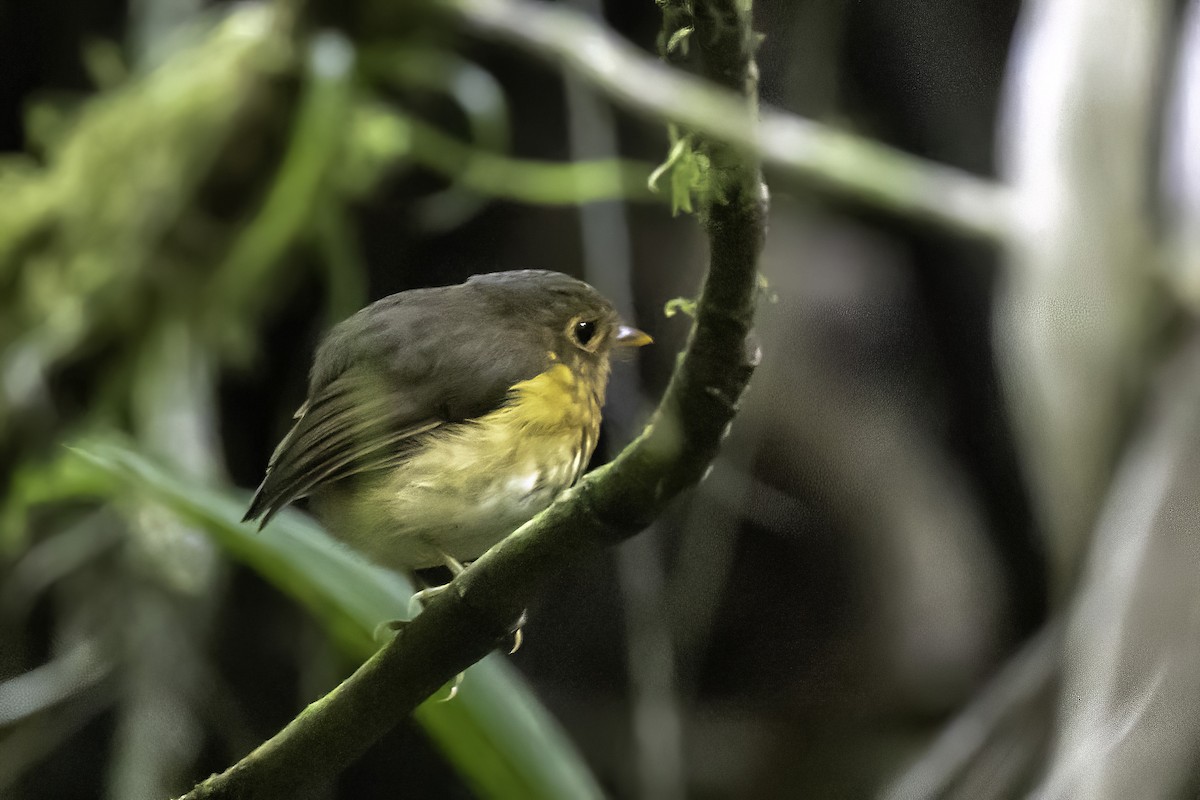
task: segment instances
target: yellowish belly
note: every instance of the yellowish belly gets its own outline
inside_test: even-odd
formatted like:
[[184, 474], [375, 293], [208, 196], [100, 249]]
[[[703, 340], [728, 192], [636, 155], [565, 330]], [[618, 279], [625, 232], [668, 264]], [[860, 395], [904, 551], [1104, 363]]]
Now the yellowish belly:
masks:
[[475, 421], [446, 426], [431, 434], [429, 441], [398, 467], [349, 488], [334, 487], [313, 500], [320, 515], [335, 534], [379, 563], [398, 569], [412, 569], [443, 564], [443, 553], [461, 561], [474, 559], [546, 507], [581, 475], [596, 444], [600, 412], [595, 397], [583, 393], [568, 369], [560, 365], [515, 387], [507, 405]]

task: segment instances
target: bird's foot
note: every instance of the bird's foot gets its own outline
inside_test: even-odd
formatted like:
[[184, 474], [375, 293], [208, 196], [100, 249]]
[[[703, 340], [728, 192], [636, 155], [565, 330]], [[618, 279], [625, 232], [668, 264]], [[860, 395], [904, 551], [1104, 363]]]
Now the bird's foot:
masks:
[[[450, 584], [444, 584], [425, 588], [415, 593], [409, 601], [408, 613], [411, 618], [421, 611], [428, 602], [448, 588]], [[443, 551], [438, 550], [445, 566], [451, 572], [452, 578], [456, 578], [466, 570], [467, 566]]]
[[515, 627], [510, 633], [508, 639], [512, 643], [509, 651], [509, 655], [515, 654], [521, 647], [524, 639], [523, 628], [527, 618], [525, 612], [523, 612]]
[[457, 696], [459, 688], [463, 682], [465, 673], [458, 673], [450, 686], [450, 690], [446, 697], [440, 699], [436, 702], [445, 703], [449, 702]]
[[463, 563], [443, 551], [438, 551], [443, 559], [444, 564], [451, 573], [453, 577], [456, 577], [464, 572], [471, 562]]
[[[430, 600], [447, 590], [451, 584], [444, 584], [425, 588], [417, 592], [410, 598], [408, 611], [410, 619], [418, 614]], [[524, 639], [523, 628], [526, 619], [523, 613], [516, 626], [509, 635], [510, 646], [509, 655], [515, 654], [521, 647]], [[470, 562], [464, 564], [443, 551], [439, 551], [445, 565], [455, 579], [466, 570]], [[383, 624], [376, 628], [376, 641], [381, 640], [381, 634], [386, 635], [385, 627], [393, 632], [398, 631], [408, 620], [394, 620]], [[447, 700], [451, 699], [456, 695], [458, 686], [461, 682], [461, 674], [456, 681]]]
[[435, 597], [444, 592], [449, 588], [449, 584], [437, 585], [439, 586], [428, 587], [413, 594], [409, 601], [408, 612], [410, 618], [415, 616], [422, 611], [425, 605]]
[[375, 627], [372, 639], [379, 645], [391, 640], [404, 627], [412, 621], [408, 619], [395, 619], [382, 621]]

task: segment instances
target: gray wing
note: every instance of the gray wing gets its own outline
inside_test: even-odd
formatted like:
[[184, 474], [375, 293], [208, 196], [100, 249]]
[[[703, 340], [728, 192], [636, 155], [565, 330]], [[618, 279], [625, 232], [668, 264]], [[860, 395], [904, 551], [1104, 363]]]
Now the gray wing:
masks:
[[319, 486], [364, 472], [394, 465], [419, 444], [424, 435], [445, 423], [444, 419], [429, 417], [414, 420], [402, 400], [359, 371], [351, 369], [327, 385], [297, 412], [295, 424], [271, 457], [264, 480], [257, 490], [243, 521], [261, 518], [264, 526], [283, 506], [310, 493]]

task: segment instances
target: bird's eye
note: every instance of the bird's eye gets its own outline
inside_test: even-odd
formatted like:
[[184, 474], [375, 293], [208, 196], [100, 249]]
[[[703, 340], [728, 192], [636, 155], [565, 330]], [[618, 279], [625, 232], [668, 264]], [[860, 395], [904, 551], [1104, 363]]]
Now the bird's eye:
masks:
[[596, 323], [592, 321], [583, 320], [576, 323], [572, 329], [572, 334], [576, 341], [581, 346], [586, 347], [596, 334]]

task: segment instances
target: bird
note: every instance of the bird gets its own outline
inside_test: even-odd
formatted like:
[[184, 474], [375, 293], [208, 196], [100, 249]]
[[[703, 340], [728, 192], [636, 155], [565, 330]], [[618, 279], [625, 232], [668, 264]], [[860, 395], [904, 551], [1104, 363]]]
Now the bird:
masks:
[[612, 304], [589, 284], [556, 271], [520, 270], [475, 275], [462, 284], [404, 291], [376, 301], [334, 326], [318, 347], [309, 376], [307, 397], [272, 456], [242, 522], [260, 520], [260, 530], [286, 505], [307, 496], [310, 509], [331, 534], [376, 563], [403, 572], [444, 565], [455, 573], [545, 508], [582, 476], [597, 444], [613, 353], [651, 343], [651, 336], [623, 322]]

